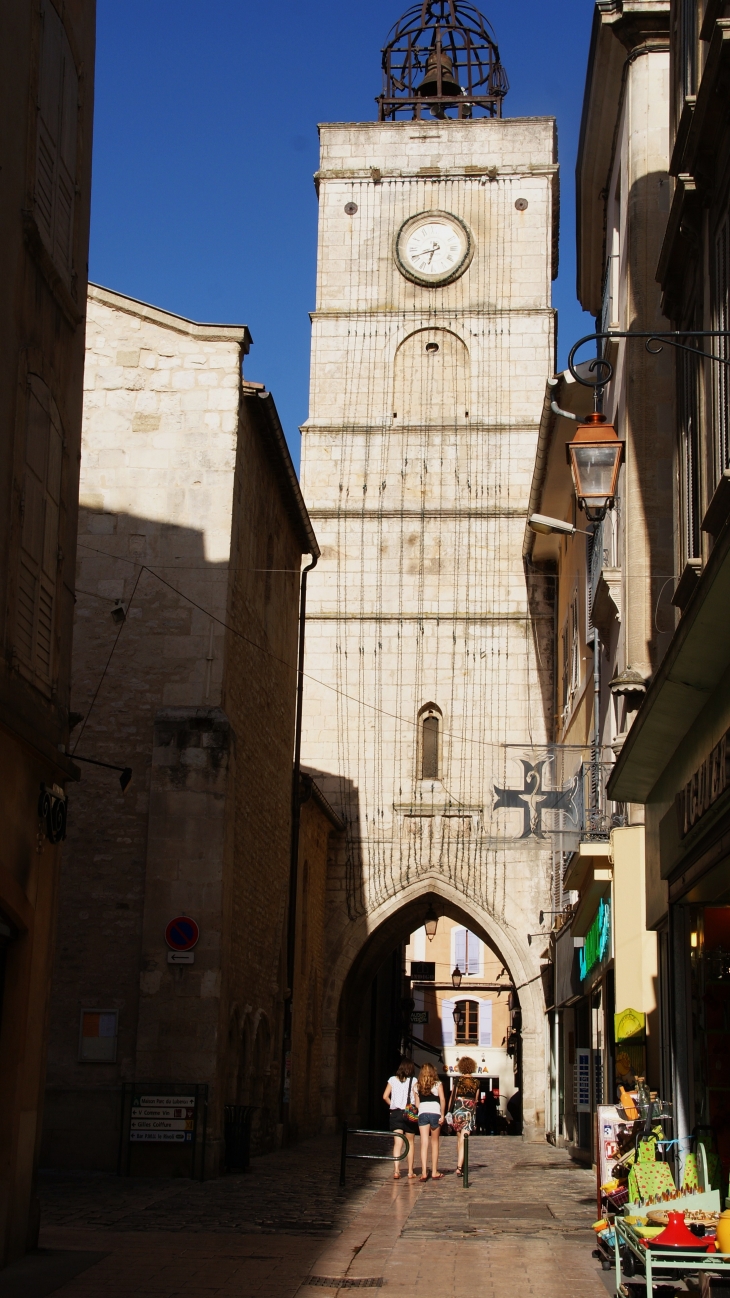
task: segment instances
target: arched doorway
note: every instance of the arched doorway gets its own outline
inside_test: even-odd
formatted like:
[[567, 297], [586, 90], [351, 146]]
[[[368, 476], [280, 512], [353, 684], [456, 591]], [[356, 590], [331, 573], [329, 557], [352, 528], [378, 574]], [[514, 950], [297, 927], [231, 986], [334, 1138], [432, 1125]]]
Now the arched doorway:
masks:
[[323, 1072], [323, 1102], [326, 1128], [332, 1129], [345, 1117], [383, 1126], [384, 1113], [379, 1098], [405, 1032], [404, 1016], [409, 987], [403, 980], [403, 950], [408, 937], [422, 926], [428, 905], [480, 939], [499, 960], [506, 973], [505, 988], [514, 987], [515, 1023], [520, 1023], [519, 1041], [511, 1041], [523, 1103], [525, 1136], [542, 1136], [544, 1125], [544, 1006], [539, 961], [527, 945], [518, 941], [516, 933], [502, 928], [479, 906], [468, 907], [463, 896], [451, 891], [440, 878], [424, 888], [424, 881], [346, 928], [333, 961], [323, 1009], [326, 1044]]

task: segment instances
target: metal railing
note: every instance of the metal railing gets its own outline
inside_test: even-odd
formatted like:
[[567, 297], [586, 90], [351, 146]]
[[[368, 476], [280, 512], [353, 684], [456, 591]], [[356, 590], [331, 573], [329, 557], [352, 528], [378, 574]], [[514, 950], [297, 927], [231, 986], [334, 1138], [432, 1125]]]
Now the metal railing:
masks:
[[613, 764], [584, 761], [581, 766], [575, 797], [575, 802], [580, 838], [584, 840], [608, 840], [612, 829], [627, 825], [625, 804], [612, 801], [607, 796], [606, 786], [613, 770]]
[[[408, 1143], [406, 1137], [400, 1133], [361, 1129], [349, 1129], [345, 1121], [342, 1128], [342, 1135], [339, 1185], [344, 1188], [346, 1181], [346, 1168], [347, 1160], [386, 1161], [402, 1161], [408, 1155]], [[348, 1153], [348, 1136], [376, 1138], [386, 1138], [391, 1141], [400, 1139], [403, 1143], [403, 1152], [399, 1154], [392, 1153], [385, 1155], [362, 1153]]]

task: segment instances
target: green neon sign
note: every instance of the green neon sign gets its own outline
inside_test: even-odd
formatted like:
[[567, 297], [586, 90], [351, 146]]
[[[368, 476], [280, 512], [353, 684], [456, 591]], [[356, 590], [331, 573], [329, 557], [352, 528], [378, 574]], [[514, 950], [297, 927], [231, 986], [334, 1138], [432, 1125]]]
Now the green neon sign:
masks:
[[609, 947], [610, 935], [610, 901], [602, 899], [599, 904], [599, 909], [586, 935], [583, 948], [579, 949], [579, 969], [581, 981], [584, 981], [594, 966], [603, 960]]

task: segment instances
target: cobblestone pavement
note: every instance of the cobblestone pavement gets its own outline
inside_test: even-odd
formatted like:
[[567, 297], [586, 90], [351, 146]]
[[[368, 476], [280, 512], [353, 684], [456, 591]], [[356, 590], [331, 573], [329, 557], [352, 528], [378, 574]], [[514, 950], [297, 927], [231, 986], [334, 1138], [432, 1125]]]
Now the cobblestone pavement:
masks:
[[47, 1175], [42, 1179], [42, 1252], [0, 1274], [0, 1298], [119, 1298], [274, 1298], [323, 1298], [352, 1289], [381, 1288], [399, 1298], [478, 1298], [607, 1298], [598, 1264], [592, 1259], [595, 1177], [549, 1145], [486, 1137], [471, 1139], [471, 1188], [455, 1176], [455, 1140], [442, 1141], [444, 1179], [436, 1182], [393, 1181], [389, 1164], [350, 1163], [346, 1192], [338, 1187], [338, 1141], [328, 1138], [253, 1160], [251, 1173], [208, 1182], [129, 1180], [103, 1175]]

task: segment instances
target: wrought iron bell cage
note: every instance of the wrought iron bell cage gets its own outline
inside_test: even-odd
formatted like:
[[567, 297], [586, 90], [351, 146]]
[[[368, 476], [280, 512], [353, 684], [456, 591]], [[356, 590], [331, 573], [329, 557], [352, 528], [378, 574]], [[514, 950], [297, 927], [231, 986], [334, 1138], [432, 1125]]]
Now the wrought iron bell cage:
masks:
[[417, 120], [423, 118], [470, 118], [474, 116], [502, 117], [502, 101], [508, 90], [509, 84], [490, 25], [475, 6], [462, 0], [422, 0], [406, 11], [392, 29], [382, 54], [383, 92], [378, 98], [379, 121], [394, 121], [403, 116]]

